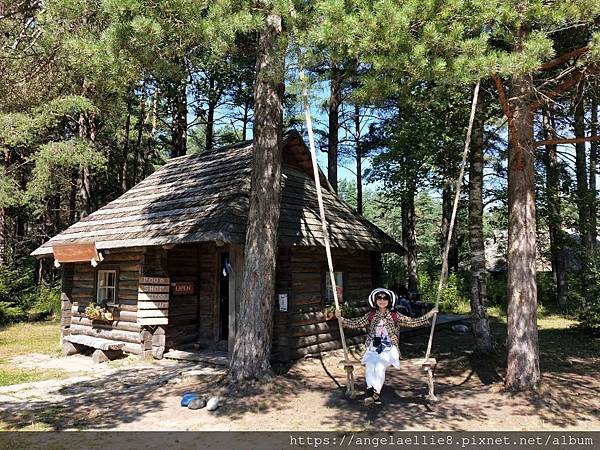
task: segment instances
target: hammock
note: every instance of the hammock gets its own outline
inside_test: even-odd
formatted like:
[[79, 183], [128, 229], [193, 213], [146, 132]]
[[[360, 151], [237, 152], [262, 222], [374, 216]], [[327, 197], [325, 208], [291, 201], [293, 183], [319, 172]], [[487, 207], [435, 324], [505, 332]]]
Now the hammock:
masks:
[[[298, 60], [300, 64], [299, 75], [301, 82], [305, 117], [312, 163], [314, 180], [316, 188], [325, 249], [336, 311], [340, 309], [331, 253], [328, 230], [322, 196], [320, 180], [308, 97], [308, 91], [303, 68], [301, 64], [301, 55], [298, 47]], [[442, 256], [442, 269], [437, 291], [435, 306], [437, 309], [439, 304], [448, 275], [448, 257], [458, 205], [470, 143], [479, 92], [480, 82], [475, 85], [467, 134], [461, 162], [459, 175], [456, 181], [456, 189], [449, 229]], [[437, 361], [430, 356], [435, 329], [437, 314], [436, 312], [432, 318], [428, 344], [425, 357], [414, 361], [415, 366], [419, 366], [427, 373], [428, 391], [427, 399], [436, 402], [437, 398], [434, 393], [434, 381], [433, 374]], [[350, 399], [355, 397], [353, 369], [361, 362], [349, 360], [347, 347], [341, 318], [337, 318], [344, 355], [343, 363], [347, 376], [347, 383], [346, 394]]]

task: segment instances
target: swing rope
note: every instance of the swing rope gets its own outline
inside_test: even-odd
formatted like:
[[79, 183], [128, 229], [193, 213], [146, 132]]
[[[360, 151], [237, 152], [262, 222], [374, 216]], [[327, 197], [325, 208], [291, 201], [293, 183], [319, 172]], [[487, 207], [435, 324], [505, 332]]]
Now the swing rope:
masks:
[[[458, 206], [470, 144], [473, 126], [479, 94], [480, 81], [477, 81], [474, 90], [469, 121], [465, 143], [461, 162], [459, 175], [456, 181], [455, 195], [450, 223], [448, 233], [443, 252], [442, 259], [442, 268], [436, 298], [435, 307], [438, 308], [448, 276], [448, 257], [452, 239], [454, 227], [456, 219]], [[431, 351], [437, 314], [433, 316], [429, 339], [425, 357], [425, 361], [429, 359]]]
[[[327, 259], [330, 281], [332, 287], [334, 302], [336, 310], [340, 310], [332, 258], [327, 224], [322, 196], [319, 170], [317, 160], [309, 102], [307, 84], [301, 58], [300, 49], [297, 45], [297, 52], [299, 67], [299, 77], [301, 82], [304, 111], [313, 169], [313, 174], [317, 195], [324, 243]], [[456, 181], [455, 195], [449, 228], [442, 256], [442, 268], [436, 297], [435, 308], [438, 308], [448, 275], [448, 258], [458, 206], [471, 139], [472, 131], [478, 100], [480, 81], [477, 81], [474, 90], [468, 127], [462, 158], [459, 175]], [[436, 363], [434, 359], [430, 358], [437, 316], [437, 312], [433, 314], [427, 348], [424, 360], [420, 360], [419, 364], [428, 372], [429, 400], [435, 400], [432, 368]], [[344, 355], [345, 368], [347, 373], [347, 389], [346, 394], [353, 398], [354, 392], [353, 365], [348, 359], [348, 352], [341, 318], [337, 318]]]
[[[299, 76], [301, 81], [305, 120], [308, 133], [309, 146], [310, 150], [313, 169], [313, 176], [316, 189], [324, 243], [326, 254], [330, 281], [333, 293], [333, 297], [336, 310], [340, 310], [337, 288], [334, 271], [328, 229], [325, 213], [321, 187], [319, 170], [316, 153], [310, 108], [308, 98], [308, 93], [307, 84], [303, 67], [301, 63], [301, 56], [299, 47], [297, 47], [299, 67]], [[355, 396], [354, 389], [353, 365], [348, 358], [348, 353], [342, 321], [342, 318], [338, 318], [338, 324], [344, 355], [344, 365], [347, 375], [347, 389], [346, 394], [351, 398]]]
[[[436, 296], [435, 308], [438, 308], [448, 276], [448, 257], [451, 244], [458, 206], [470, 144], [473, 126], [478, 100], [480, 81], [478, 80], [475, 86], [473, 96], [467, 134], [461, 162], [459, 175], [456, 181], [455, 195], [450, 223], [448, 233], [442, 255], [442, 268]], [[434, 393], [434, 388], [433, 369], [437, 363], [435, 359], [430, 357], [435, 329], [437, 315], [437, 311], [432, 318], [427, 348], [424, 359], [415, 361], [427, 372], [428, 378], [428, 386], [429, 390], [427, 398], [431, 401], [438, 400]]]

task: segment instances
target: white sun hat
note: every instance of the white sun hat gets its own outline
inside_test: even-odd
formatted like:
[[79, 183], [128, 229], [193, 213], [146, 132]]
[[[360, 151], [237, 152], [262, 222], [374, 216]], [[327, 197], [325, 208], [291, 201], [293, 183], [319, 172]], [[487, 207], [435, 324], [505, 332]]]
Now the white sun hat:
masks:
[[368, 302], [371, 308], [376, 308], [376, 302], [375, 298], [377, 294], [382, 293], [387, 294], [390, 299], [390, 304], [388, 308], [393, 309], [395, 305], [397, 297], [393, 291], [383, 288], [375, 288], [370, 294], [368, 298]]

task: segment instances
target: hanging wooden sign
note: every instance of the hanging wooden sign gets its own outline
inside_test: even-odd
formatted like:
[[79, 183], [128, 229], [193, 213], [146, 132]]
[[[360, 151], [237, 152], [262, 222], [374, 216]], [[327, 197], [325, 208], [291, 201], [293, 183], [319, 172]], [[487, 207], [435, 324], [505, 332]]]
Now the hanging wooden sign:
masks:
[[168, 285], [170, 281], [170, 278], [156, 277], [140, 277], [139, 282], [141, 284], [165, 285]]
[[151, 277], [145, 276], [139, 278], [137, 322], [141, 325], [168, 325], [168, 319], [170, 292], [170, 278], [162, 277]]
[[177, 295], [192, 295], [196, 293], [196, 283], [192, 281], [188, 282], [177, 282], [171, 283], [172, 294]]
[[52, 246], [54, 257], [59, 263], [76, 262], [89, 262], [94, 258], [97, 262], [100, 258], [95, 243], [88, 243], [86, 244], [60, 244]]
[[170, 289], [168, 285], [140, 285], [138, 291], [138, 292], [147, 293], [168, 293]]

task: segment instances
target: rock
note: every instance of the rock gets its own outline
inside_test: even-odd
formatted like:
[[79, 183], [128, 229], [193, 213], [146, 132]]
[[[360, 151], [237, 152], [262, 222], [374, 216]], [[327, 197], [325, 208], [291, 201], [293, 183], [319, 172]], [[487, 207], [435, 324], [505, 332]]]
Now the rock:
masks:
[[188, 409], [194, 410], [201, 409], [205, 407], [207, 403], [205, 399], [201, 397], [202, 398], [198, 398], [191, 400], [188, 404]]
[[206, 404], [206, 407], [208, 411], [215, 411], [220, 405], [219, 399], [216, 397], [211, 397]]
[[459, 325], [454, 325], [451, 327], [452, 331], [459, 333], [468, 333], [469, 331], [469, 327], [463, 324], [457, 324]]

